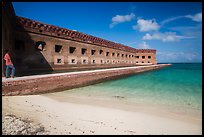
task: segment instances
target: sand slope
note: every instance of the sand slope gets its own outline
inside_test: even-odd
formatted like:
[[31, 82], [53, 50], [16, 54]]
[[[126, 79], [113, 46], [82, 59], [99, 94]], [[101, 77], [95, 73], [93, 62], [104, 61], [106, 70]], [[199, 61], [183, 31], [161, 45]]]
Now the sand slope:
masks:
[[181, 120], [174, 118], [160, 116], [142, 112], [138, 111], [129, 111], [115, 108], [93, 105], [85, 104], [79, 101], [76, 103], [71, 103], [68, 101], [64, 102], [55, 100], [45, 96], [39, 95], [34, 95], [30, 96], [12, 96], [8, 97], [6, 96], [2, 97], [3, 101], [3, 115], [13, 114], [40, 124], [45, 127], [45, 131], [49, 134], [113, 134], [115, 135], [120, 134], [146, 134], [144, 135], [153, 134], [202, 134], [202, 124], [201, 120], [197, 120], [197, 122], [194, 122], [186, 120]]

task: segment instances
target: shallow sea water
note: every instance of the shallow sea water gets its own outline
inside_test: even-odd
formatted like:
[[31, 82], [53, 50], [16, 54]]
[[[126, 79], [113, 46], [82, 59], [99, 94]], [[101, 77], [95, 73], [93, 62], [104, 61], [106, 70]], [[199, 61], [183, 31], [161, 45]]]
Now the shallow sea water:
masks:
[[202, 63], [178, 63], [161, 69], [143, 73], [137, 74], [127, 77], [115, 80], [108, 81], [101, 83], [80, 88], [70, 90], [62, 91], [61, 94], [72, 96], [83, 96], [99, 98], [116, 98], [121, 99], [121, 101], [136, 103], [142, 103], [155, 105], [172, 106], [188, 108], [197, 110], [202, 111]]

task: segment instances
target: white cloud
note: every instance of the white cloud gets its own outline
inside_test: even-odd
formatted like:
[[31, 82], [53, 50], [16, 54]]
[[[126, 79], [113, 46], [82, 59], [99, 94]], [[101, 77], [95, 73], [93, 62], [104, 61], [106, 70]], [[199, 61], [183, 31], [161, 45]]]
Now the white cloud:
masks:
[[194, 21], [198, 22], [202, 22], [202, 12], [201, 12], [199, 13], [198, 13], [194, 15], [190, 15], [178, 16], [170, 18], [167, 19], [161, 22], [161, 25], [163, 25], [167, 23], [171, 22], [178, 19], [184, 18], [188, 18]]
[[155, 33], [151, 35], [152, 34], [146, 33], [144, 37], [141, 39], [146, 40], [160, 40], [164, 42], [172, 42], [181, 40], [182, 39], [193, 38], [195, 37], [180, 36], [175, 34], [177, 33], [173, 32], [166, 32], [164, 33]]
[[145, 32], [149, 31], [158, 30], [160, 27], [156, 21], [155, 19], [147, 20], [142, 19], [138, 19], [137, 21], [137, 25], [133, 26], [133, 29], [139, 29], [140, 32]]
[[112, 18], [112, 22], [109, 27], [112, 28], [116, 25], [120, 23], [127, 22], [128, 22], [135, 18], [135, 14], [133, 13], [129, 14], [131, 15], [123, 15], [125, 16], [121, 15], [117, 15]]
[[138, 45], [138, 48], [141, 49], [147, 49], [151, 47], [144, 41]]
[[163, 59], [165, 58], [166, 59], [175, 59], [179, 57], [177, 56], [181, 53], [177, 52], [159, 52], [158, 50], [157, 55], [158, 56], [162, 57], [160, 58]]
[[178, 16], [176, 17], [169, 18], [167, 19], [162, 21], [161, 24], [162, 26], [167, 23], [171, 22], [175, 20], [183, 18], [185, 16]]
[[202, 23], [198, 23], [200, 24], [196, 24], [195, 26], [184, 26], [172, 27], [168, 28], [173, 31], [178, 31], [182, 34], [186, 36], [197, 38], [201, 38], [202, 36]]
[[202, 22], [202, 12], [200, 13], [198, 13], [194, 15], [187, 15], [184, 17], [192, 19], [194, 21], [198, 22]]
[[175, 52], [169, 51], [159, 52], [158, 50], [157, 55], [159, 60], [162, 61], [167, 61], [167, 60], [171, 62], [172, 61], [176, 61], [180, 60], [187, 61], [199, 60], [201, 59], [201, 55], [196, 52]]

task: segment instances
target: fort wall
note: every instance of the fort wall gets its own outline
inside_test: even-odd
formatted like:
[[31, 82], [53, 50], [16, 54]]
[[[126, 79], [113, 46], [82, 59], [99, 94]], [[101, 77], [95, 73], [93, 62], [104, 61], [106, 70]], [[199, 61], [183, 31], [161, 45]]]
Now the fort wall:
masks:
[[103, 70], [105, 69], [96, 70], [92, 71], [74, 72], [58, 74], [38, 75], [33, 76], [21, 77], [14, 79], [4, 79], [2, 82], [2, 95], [22, 95], [35, 94], [39, 94], [51, 92], [61, 91], [79, 87], [86, 86], [92, 84], [94, 84], [105, 81], [122, 77], [132, 75], [134, 74], [152, 70], [162, 68], [170, 65], [168, 64], [159, 64], [161, 65], [140, 66], [130, 67], [109, 69]]
[[5, 61], [3, 59], [5, 53], [4, 50], [8, 48], [12, 55], [13, 53], [13, 48], [12, 48], [14, 44], [14, 38], [15, 40], [13, 33], [14, 35], [15, 29], [15, 16], [16, 18], [15, 13], [13, 7], [11, 3], [3, 2], [2, 3], [2, 76], [4, 76], [5, 68]]
[[[137, 49], [118, 43], [107, 40], [80, 32], [58, 27], [53, 25], [47, 24], [29, 19], [22, 17], [16, 16], [11, 3], [6, 2], [2, 11], [3, 15], [2, 26], [3, 30], [2, 34], [2, 56], [3, 58], [4, 52], [3, 54], [4, 49], [10, 49], [13, 64], [16, 68], [16, 75], [21, 75], [25, 73], [41, 71], [51, 72], [54, 70], [79, 70], [84, 68], [87, 69], [101, 68], [120, 67], [127, 66], [146, 65], [150, 65], [157, 64], [156, 57], [156, 50], [152, 49]], [[2, 75], [5, 71], [5, 62], [2, 58]]]

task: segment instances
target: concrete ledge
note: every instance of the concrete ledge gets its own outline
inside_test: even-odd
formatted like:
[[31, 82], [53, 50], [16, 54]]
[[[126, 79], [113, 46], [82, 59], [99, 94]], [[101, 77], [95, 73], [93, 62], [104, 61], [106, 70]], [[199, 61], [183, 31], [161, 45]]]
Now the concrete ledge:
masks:
[[39, 94], [51, 92], [55, 92], [78, 87], [86, 86], [91, 84], [95, 84], [106, 80], [109, 80], [118, 78], [131, 75], [136, 73], [148, 71], [152, 70], [157, 69], [171, 65], [172, 64], [161, 64], [157, 65], [144, 66], [126, 67], [120, 68], [104, 69], [96, 70], [84, 71], [76, 72], [60, 73], [56, 74], [38, 75], [21, 77], [13, 78], [2, 78], [2, 95], [22, 95], [35, 94]]

